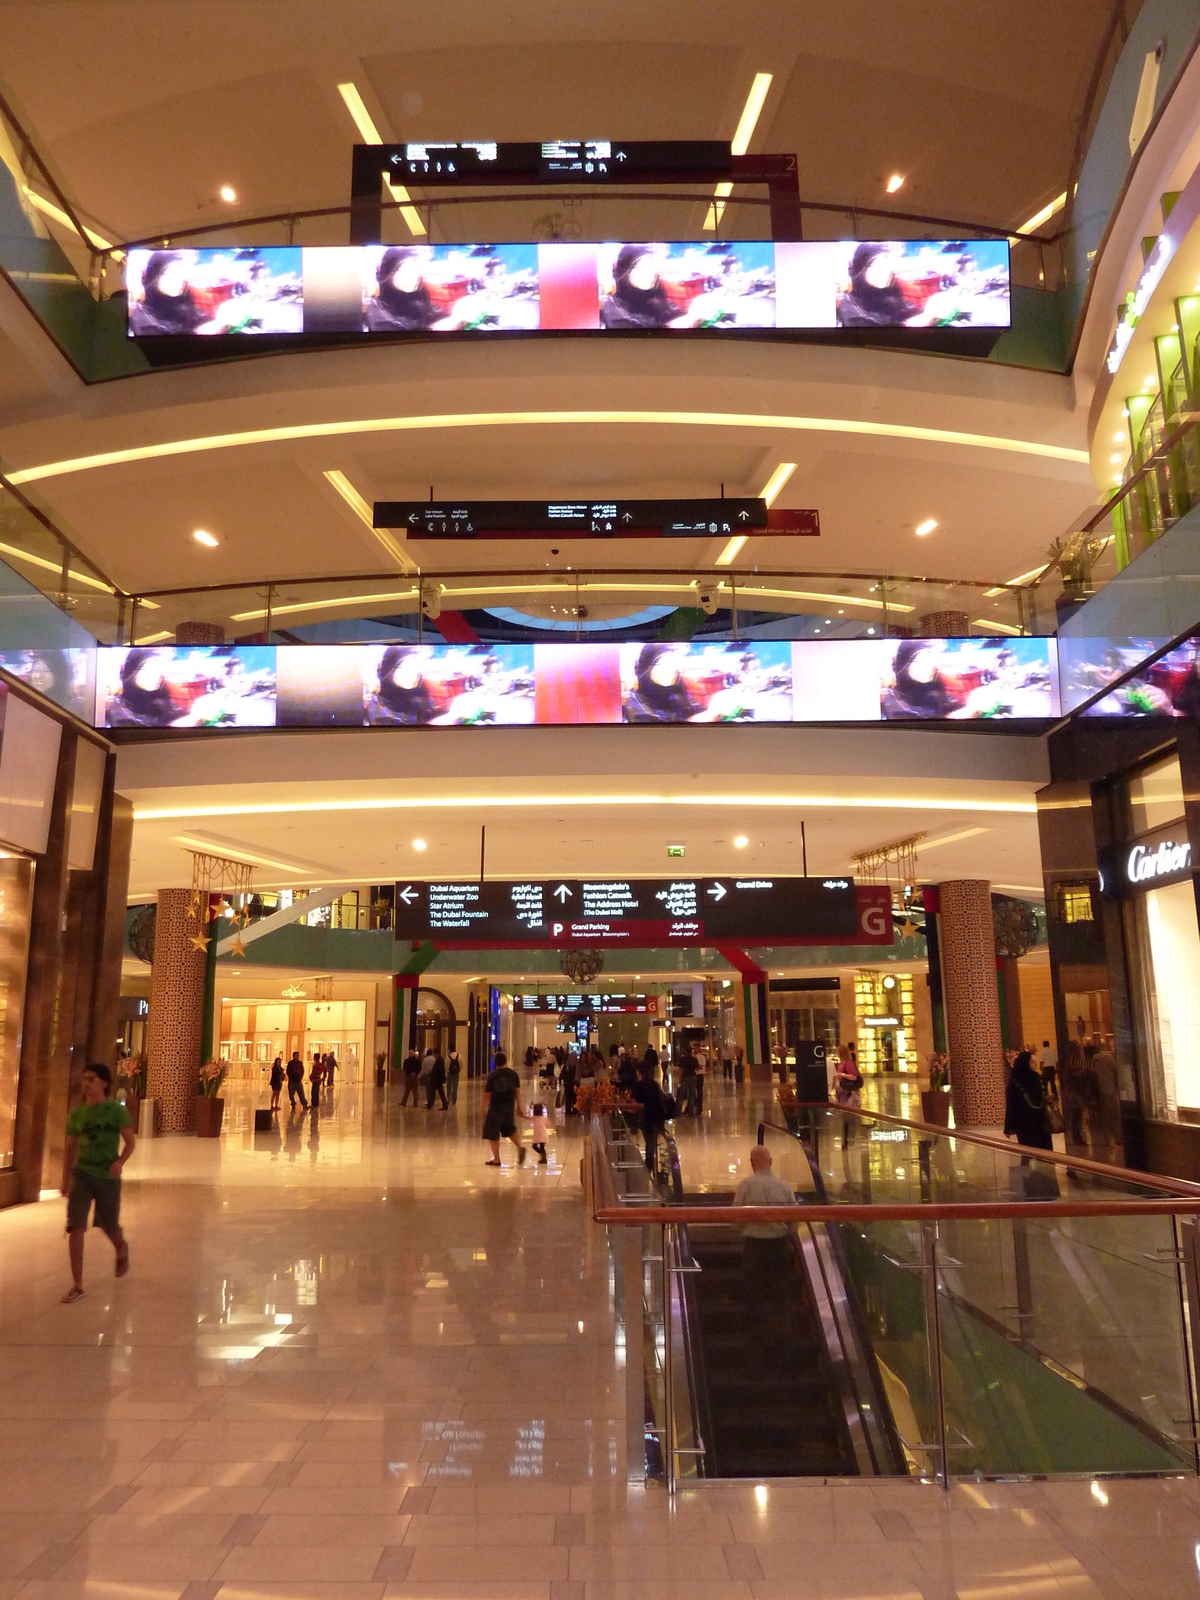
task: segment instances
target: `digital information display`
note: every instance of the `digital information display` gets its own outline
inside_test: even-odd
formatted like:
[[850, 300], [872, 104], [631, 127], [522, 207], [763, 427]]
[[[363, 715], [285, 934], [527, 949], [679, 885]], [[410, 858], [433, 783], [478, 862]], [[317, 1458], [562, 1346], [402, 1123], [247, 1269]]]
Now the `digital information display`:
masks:
[[860, 925], [858, 901], [852, 879], [730, 877], [599, 880], [556, 879], [513, 882], [398, 882], [395, 887], [395, 938], [471, 948], [572, 947], [625, 945], [638, 948], [718, 942], [798, 944], [857, 939]]
[[[104, 646], [95, 651], [94, 724], [102, 728], [374, 727], [716, 723], [841, 723], [996, 719], [1050, 720], [1059, 714], [1056, 647], [1053, 638], [879, 639], [749, 642], [660, 641], [613, 644], [374, 644], [327, 646]], [[0, 664], [32, 683], [58, 677], [86, 695], [90, 682], [79, 661], [59, 661], [60, 651], [26, 651], [0, 654]]]
[[1010, 326], [1010, 266], [1007, 240], [848, 241], [579, 242], [369, 245], [346, 247], [248, 246], [129, 250], [126, 264], [127, 334], [138, 339], [202, 336], [379, 336], [540, 332], [869, 330], [876, 329], [967, 330]]
[[356, 160], [376, 162], [393, 184], [415, 187], [459, 186], [507, 179], [556, 183], [581, 180], [595, 183], [630, 181], [647, 172], [694, 173], [716, 179], [733, 173], [731, 144], [719, 141], [617, 141], [604, 139], [504, 143], [493, 141], [446, 142], [442, 141], [409, 142], [402, 145], [356, 146]]
[[544, 994], [517, 994], [513, 996], [513, 1013], [550, 1015], [559, 1014], [644, 1014], [657, 1012], [657, 1001], [655, 996], [611, 993], [599, 994], [561, 992]]

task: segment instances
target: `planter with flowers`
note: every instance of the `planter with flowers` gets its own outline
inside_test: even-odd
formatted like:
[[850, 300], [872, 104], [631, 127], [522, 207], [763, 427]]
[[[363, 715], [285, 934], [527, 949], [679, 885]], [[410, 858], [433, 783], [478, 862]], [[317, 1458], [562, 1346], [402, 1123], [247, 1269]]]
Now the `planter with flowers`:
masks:
[[940, 1127], [948, 1127], [951, 1101], [949, 1082], [949, 1057], [942, 1053], [935, 1053], [929, 1057], [930, 1087], [921, 1091], [922, 1118], [928, 1124]]
[[199, 1092], [194, 1099], [194, 1121], [197, 1137], [216, 1138], [220, 1133], [223, 1119], [224, 1101], [219, 1092], [227, 1070], [227, 1062], [210, 1060], [200, 1067]]

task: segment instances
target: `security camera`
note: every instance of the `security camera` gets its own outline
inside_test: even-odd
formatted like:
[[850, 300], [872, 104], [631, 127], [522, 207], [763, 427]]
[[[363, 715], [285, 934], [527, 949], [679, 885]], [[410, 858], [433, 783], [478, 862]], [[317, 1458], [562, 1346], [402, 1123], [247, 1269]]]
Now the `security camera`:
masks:
[[718, 600], [715, 585], [701, 585], [698, 589], [698, 602], [702, 610], [708, 615], [714, 615], [718, 609]]
[[435, 621], [440, 617], [442, 609], [440, 593], [434, 591], [427, 591], [422, 593], [421, 600], [421, 611], [423, 616], [430, 621]]
[[581, 620], [586, 620], [589, 615], [589, 611], [586, 605], [581, 605], [576, 608], [576, 617]]

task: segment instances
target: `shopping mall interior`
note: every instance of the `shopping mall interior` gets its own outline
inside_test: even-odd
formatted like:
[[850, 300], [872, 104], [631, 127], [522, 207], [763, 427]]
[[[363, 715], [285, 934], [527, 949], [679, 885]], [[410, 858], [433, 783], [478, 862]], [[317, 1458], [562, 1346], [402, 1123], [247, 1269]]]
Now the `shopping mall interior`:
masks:
[[781, 5], [387, 5], [381, 0], [0, 0], [0, 1419], [0, 1600], [1173, 1600], [1200, 1592], [1200, 363], [1200, 6], [1193, 0]]

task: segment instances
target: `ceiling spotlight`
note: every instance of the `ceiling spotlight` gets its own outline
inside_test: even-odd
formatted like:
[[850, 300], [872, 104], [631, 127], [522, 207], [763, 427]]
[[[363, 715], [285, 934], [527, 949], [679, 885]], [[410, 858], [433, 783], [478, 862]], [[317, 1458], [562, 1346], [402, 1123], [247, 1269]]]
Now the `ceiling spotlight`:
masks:
[[421, 838], [415, 838], [412, 842], [412, 846], [416, 851], [421, 852], [425, 851], [427, 847], [426, 841]]
[[928, 518], [918, 524], [915, 530], [916, 536], [921, 537], [925, 536], [935, 530], [938, 526], [936, 519]]
[[736, 848], [745, 848], [749, 842], [748, 837], [744, 835], [739, 835], [734, 838], [733, 842]]
[[1121, 456], [1115, 452], [1111, 457], [1112, 464], [1119, 464], [1121, 460]]
[[236, 191], [229, 184], [222, 186], [219, 192], [219, 196], [222, 201], [228, 204], [236, 203], [237, 197]]
[[888, 180], [885, 191], [889, 194], [895, 194], [903, 185], [905, 180], [903, 175], [898, 173], [893, 173]]
[[202, 529], [198, 529], [194, 531], [193, 537], [196, 541], [208, 547], [213, 548], [217, 547], [219, 540], [210, 533]]
[[1117, 431], [1113, 437], [1115, 443], [1123, 443], [1125, 436], [1123, 431]]

